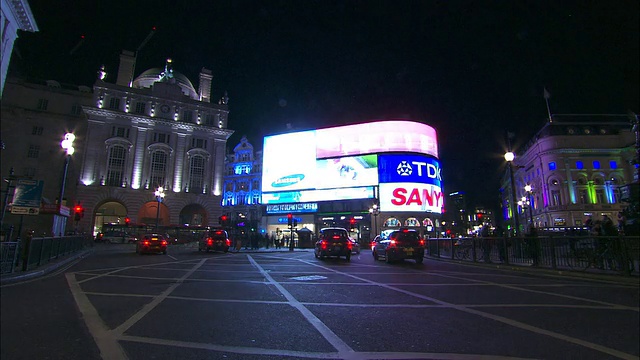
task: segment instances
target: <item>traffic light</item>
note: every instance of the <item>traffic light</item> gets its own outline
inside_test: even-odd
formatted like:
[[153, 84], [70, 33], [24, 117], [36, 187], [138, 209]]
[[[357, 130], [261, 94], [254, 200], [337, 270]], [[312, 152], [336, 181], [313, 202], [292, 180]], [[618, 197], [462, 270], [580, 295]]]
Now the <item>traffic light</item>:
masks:
[[125, 217], [125, 225], [128, 226], [130, 225], [130, 219], [127, 215], [127, 217]]
[[227, 215], [223, 215], [219, 217], [219, 224], [225, 226], [227, 224], [228, 220], [228, 216]]
[[76, 221], [80, 221], [84, 215], [84, 210], [81, 205], [80, 206], [79, 204], [74, 207], [74, 220]]
[[287, 213], [288, 222], [288, 226], [291, 227], [293, 226], [293, 216], [290, 212], [288, 215]]

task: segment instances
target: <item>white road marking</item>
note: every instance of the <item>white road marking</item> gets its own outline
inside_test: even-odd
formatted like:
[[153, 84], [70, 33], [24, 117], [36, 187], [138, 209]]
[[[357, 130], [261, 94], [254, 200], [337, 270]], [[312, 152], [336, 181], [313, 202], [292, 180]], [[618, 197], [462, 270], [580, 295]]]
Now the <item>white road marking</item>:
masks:
[[270, 274], [263, 269], [249, 254], [247, 257], [252, 264], [261, 272], [264, 277], [282, 293], [289, 302], [290, 305], [299, 311], [302, 315], [338, 352], [341, 359], [351, 359], [355, 351], [339, 337], [307, 308], [303, 305], [289, 292], [280, 284], [272, 278]]

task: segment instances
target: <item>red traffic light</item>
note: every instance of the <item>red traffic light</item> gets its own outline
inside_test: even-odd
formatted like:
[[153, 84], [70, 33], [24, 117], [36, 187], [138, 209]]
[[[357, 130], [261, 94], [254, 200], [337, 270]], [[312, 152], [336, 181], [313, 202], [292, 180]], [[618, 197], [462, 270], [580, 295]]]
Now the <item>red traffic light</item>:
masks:
[[287, 217], [290, 221], [292, 219], [292, 215], [290, 212], [288, 215], [287, 213]]
[[228, 217], [226, 215], [222, 215], [221, 217], [222, 221], [227, 221]]
[[78, 205], [76, 205], [74, 209], [75, 212], [77, 213], [81, 213], [83, 209], [82, 206]]
[[129, 217], [125, 217], [125, 222], [128, 226], [130, 222], [130, 218]]
[[353, 225], [357, 224], [356, 223], [356, 222], [355, 218], [351, 218], [350, 220], [350, 224]]

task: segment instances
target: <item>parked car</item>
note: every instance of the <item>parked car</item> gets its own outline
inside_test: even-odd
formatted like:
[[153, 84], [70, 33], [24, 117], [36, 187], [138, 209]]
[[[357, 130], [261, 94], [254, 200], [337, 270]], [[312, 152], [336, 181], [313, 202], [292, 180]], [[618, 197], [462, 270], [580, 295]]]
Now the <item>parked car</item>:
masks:
[[379, 260], [380, 257], [384, 257], [387, 264], [397, 260], [414, 259], [417, 264], [421, 264], [423, 262], [425, 247], [425, 242], [420, 236], [416, 230], [403, 228], [403, 229], [392, 231], [387, 239], [382, 239], [376, 242], [372, 252], [375, 260]]
[[199, 243], [198, 251], [219, 251], [228, 252], [231, 245], [231, 241], [228, 235], [227, 231], [219, 229], [213, 229], [204, 232], [203, 236]]
[[154, 233], [152, 234], [147, 234], [143, 235], [136, 245], [136, 253], [140, 254], [149, 253], [158, 253], [167, 254], [167, 239], [163, 235]]
[[344, 256], [348, 262], [351, 256], [353, 245], [351, 241], [347, 229], [333, 227], [331, 228], [324, 228], [320, 230], [317, 242], [315, 243], [314, 252], [315, 257], [321, 259], [327, 256], [335, 256], [337, 257]]

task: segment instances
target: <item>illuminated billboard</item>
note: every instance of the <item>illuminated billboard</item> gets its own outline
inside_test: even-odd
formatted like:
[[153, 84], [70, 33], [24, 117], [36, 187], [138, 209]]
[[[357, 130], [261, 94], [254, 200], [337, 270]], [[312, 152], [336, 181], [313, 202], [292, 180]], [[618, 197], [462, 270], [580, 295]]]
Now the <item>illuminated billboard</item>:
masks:
[[[375, 195], [374, 188], [383, 182], [418, 182], [429, 183], [440, 186], [440, 164], [432, 158], [438, 155], [435, 129], [425, 124], [401, 120], [375, 122], [264, 137], [262, 176], [262, 204], [275, 204], [373, 198]], [[396, 171], [398, 161], [408, 161], [410, 166], [416, 169], [414, 174], [395, 178], [388, 168], [392, 167]], [[415, 154], [399, 155], [379, 155], [391, 152], [428, 154], [432, 156], [420, 156]], [[424, 180], [415, 179], [424, 171], [426, 175]], [[379, 156], [384, 162], [379, 164]]]

